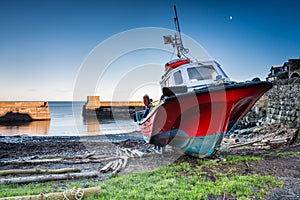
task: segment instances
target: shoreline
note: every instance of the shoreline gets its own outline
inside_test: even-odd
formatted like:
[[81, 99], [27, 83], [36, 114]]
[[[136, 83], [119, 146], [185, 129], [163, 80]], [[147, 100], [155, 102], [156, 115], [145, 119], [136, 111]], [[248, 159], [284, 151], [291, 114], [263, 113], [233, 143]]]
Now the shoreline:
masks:
[[112, 134], [100, 135], [94, 135], [74, 136], [61, 136], [41, 135], [34, 136], [26, 135], [2, 136], [0, 134], [0, 142], [7, 143], [11, 143], [30, 142], [46, 142], [50, 140], [54, 142], [55, 141], [68, 142], [66, 141], [75, 142], [115, 142], [122, 141], [130, 139], [142, 140], [143, 139], [142, 134], [138, 131], [133, 131], [135, 132], [123, 133]]

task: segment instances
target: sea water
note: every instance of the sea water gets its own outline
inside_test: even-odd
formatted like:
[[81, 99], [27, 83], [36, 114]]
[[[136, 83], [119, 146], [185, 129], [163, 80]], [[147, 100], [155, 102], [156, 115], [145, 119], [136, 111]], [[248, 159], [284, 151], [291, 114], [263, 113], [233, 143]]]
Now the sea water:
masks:
[[101, 120], [90, 118], [86, 119], [82, 117], [82, 109], [85, 102], [49, 102], [50, 109], [51, 115], [51, 120], [47, 121], [35, 121], [28, 123], [24, 123], [12, 124], [14, 123], [4, 124], [0, 125], [0, 136], [25, 135], [29, 135], [36, 136], [34, 135], [45, 136], [79, 136], [100, 135], [113, 134], [128, 133], [136, 131], [139, 131], [139, 127], [131, 119], [125, 120], [101, 119]]

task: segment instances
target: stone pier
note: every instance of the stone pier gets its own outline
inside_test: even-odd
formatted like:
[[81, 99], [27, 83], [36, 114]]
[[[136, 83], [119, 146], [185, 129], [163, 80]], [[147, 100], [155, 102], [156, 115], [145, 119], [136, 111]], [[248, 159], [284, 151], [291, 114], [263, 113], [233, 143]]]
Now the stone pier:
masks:
[[129, 101], [131, 102], [125, 101], [100, 101], [100, 96], [89, 96], [88, 95], [86, 104], [83, 107], [83, 113], [82, 111], [83, 116], [87, 118], [90, 117], [104, 118], [115, 119], [113, 118], [118, 118], [129, 119], [132, 113], [133, 113], [137, 110], [141, 110], [145, 108], [143, 102], [139, 101]]
[[0, 102], [0, 122], [6, 122], [23, 121], [27, 121], [46, 120], [50, 120], [51, 118], [50, 114], [50, 110], [48, 102]]

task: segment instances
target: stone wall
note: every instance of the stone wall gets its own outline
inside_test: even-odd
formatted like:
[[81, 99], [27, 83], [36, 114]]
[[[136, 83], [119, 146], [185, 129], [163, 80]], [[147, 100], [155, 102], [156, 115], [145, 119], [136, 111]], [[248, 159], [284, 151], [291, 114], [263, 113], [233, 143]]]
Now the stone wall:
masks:
[[281, 123], [289, 127], [294, 128], [300, 128], [300, 78], [292, 78], [294, 79], [281, 80], [273, 82], [273, 88], [261, 97], [254, 106], [248, 114], [238, 123], [237, 128], [245, 128], [262, 125], [262, 124]]
[[48, 103], [49, 102], [0, 102], [0, 121], [24, 121], [45, 120], [49, 120], [51, 119], [50, 114], [50, 109]]
[[86, 104], [83, 107], [82, 114], [84, 118], [84, 120], [89, 120], [91, 121], [96, 119], [100, 120], [101, 119], [115, 119], [119, 118], [124, 119], [130, 119], [132, 114], [136, 111], [139, 110], [143, 110], [144, 108], [144, 103], [141, 101], [100, 101], [100, 96], [89, 96], [88, 95]]
[[268, 99], [267, 114], [266, 123], [282, 123], [290, 127], [300, 127], [300, 78], [293, 78], [295, 79], [276, 81], [273, 87], [268, 93]]

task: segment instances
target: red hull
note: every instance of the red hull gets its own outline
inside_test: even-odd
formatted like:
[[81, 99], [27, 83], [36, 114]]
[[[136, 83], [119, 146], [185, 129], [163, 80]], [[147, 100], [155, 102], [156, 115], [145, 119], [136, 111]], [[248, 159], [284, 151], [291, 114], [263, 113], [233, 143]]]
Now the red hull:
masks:
[[164, 134], [173, 130], [179, 130], [187, 134], [189, 138], [194, 138], [210, 136], [218, 134], [223, 134], [229, 131], [232, 123], [242, 118], [262, 95], [272, 87], [272, 84], [268, 82], [251, 82], [247, 83], [239, 83], [227, 85], [217, 86], [209, 88], [196, 90], [192, 92], [185, 93], [174, 96], [167, 97], [164, 102], [155, 108], [140, 125], [145, 139], [150, 143], [163, 146], [171, 142], [172, 138], [167, 137], [175, 137], [168, 134], [164, 137], [159, 137], [160, 133], [163, 136]]

